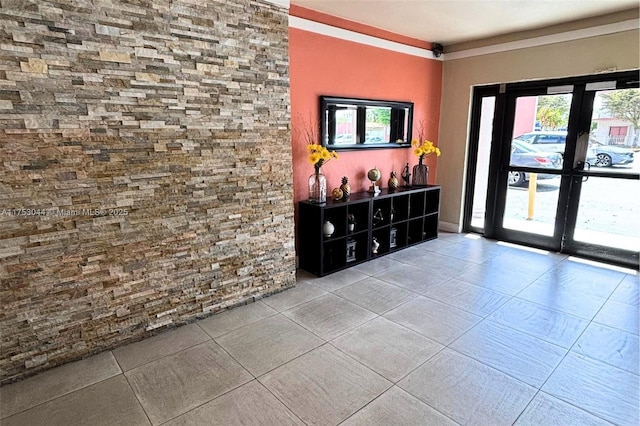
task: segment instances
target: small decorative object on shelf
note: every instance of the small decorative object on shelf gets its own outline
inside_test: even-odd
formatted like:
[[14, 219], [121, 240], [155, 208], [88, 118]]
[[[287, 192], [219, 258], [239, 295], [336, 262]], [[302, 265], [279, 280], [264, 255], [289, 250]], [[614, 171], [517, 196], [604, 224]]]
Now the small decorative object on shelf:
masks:
[[352, 239], [348, 239], [347, 242], [346, 262], [348, 263], [356, 260], [356, 241]]
[[394, 248], [397, 247], [397, 229], [395, 228], [391, 228], [390, 231], [390, 242], [389, 246], [390, 248]]
[[373, 217], [373, 225], [376, 226], [383, 222], [384, 220], [384, 218], [382, 210], [379, 207], [374, 214]]
[[335, 230], [335, 226], [329, 221], [327, 219], [324, 223], [323, 228], [323, 233], [326, 238], [328, 238], [332, 236]]
[[343, 192], [343, 199], [347, 200], [349, 197], [351, 193], [351, 189], [346, 176], [343, 176], [342, 179], [340, 188]]
[[378, 254], [378, 250], [380, 246], [380, 244], [375, 236], [374, 238], [373, 236], [372, 243], [372, 253], [374, 254]]
[[380, 189], [376, 184], [379, 179], [380, 179], [381, 175], [381, 174], [380, 170], [375, 167], [374, 168], [369, 170], [367, 174], [368, 179], [372, 182], [372, 184], [368, 192], [371, 193], [376, 194], [376, 195], [380, 193]]
[[395, 209], [392, 205], [390, 213], [390, 222], [393, 222], [395, 214]]
[[343, 197], [343, 191], [339, 188], [334, 188], [332, 191], [332, 198], [337, 201], [341, 200]]
[[409, 171], [409, 163], [407, 163], [403, 171], [403, 173], [401, 176], [404, 182], [404, 186], [406, 187], [410, 187], [410, 178], [411, 174]]
[[428, 176], [429, 170], [428, 166], [424, 165], [423, 162], [424, 157], [434, 154], [437, 156], [441, 155], [440, 149], [433, 144], [433, 142], [426, 140], [422, 143], [416, 140], [414, 140], [411, 144], [417, 147], [414, 150], [414, 154], [419, 157], [419, 164], [414, 166], [413, 171], [413, 178], [412, 185], [428, 185]]
[[308, 147], [309, 155], [308, 160], [314, 167], [315, 173], [310, 176], [308, 180], [309, 192], [309, 201], [315, 203], [321, 204], [326, 202], [326, 177], [322, 174], [321, 167], [333, 158], [338, 158], [338, 157], [335, 151], [329, 151], [323, 146], [315, 144], [309, 144]]
[[354, 232], [356, 223], [355, 215], [353, 214], [349, 214], [348, 217], [348, 231], [350, 232]]
[[395, 171], [392, 171], [390, 175], [390, 177], [388, 181], [388, 187], [389, 191], [395, 191], [398, 187], [398, 181], [397, 176]]

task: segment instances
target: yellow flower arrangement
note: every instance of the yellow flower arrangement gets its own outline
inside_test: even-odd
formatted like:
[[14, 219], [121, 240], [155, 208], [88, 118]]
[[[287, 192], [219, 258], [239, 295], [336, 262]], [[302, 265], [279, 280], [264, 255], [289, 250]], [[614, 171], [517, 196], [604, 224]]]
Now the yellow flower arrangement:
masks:
[[309, 153], [308, 161], [315, 167], [317, 173], [321, 167], [333, 158], [337, 159], [339, 157], [335, 151], [330, 151], [323, 146], [316, 144], [308, 144], [307, 146]]
[[419, 157], [421, 165], [423, 158], [432, 154], [436, 154], [436, 156], [440, 156], [441, 152], [439, 148], [433, 144], [434, 143], [426, 139], [422, 144], [417, 140], [412, 141], [412, 145], [416, 147], [414, 150], [414, 154]]

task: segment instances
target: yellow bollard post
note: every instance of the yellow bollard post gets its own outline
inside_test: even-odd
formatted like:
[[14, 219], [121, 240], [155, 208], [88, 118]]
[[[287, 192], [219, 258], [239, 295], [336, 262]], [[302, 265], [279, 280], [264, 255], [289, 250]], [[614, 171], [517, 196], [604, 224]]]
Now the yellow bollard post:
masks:
[[534, 216], [535, 206], [535, 198], [537, 186], [537, 173], [529, 173], [528, 200], [528, 213], [527, 220], [533, 220]]

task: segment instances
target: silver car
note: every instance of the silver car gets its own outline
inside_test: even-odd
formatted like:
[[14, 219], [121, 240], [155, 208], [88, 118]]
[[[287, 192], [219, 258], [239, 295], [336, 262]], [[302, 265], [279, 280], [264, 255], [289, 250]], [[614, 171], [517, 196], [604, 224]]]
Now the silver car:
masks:
[[632, 163], [634, 160], [634, 152], [629, 149], [620, 147], [604, 145], [592, 139], [589, 143], [589, 148], [588, 148], [586, 161], [592, 166], [601, 167], [610, 167], [614, 165], [623, 165]]
[[[563, 160], [561, 155], [555, 152], [546, 152], [537, 150], [534, 146], [520, 140], [514, 139], [511, 146], [510, 166], [545, 168], [561, 170]], [[514, 186], [523, 186], [529, 179], [529, 173], [518, 171], [510, 171], [508, 177], [508, 184]], [[538, 174], [538, 179], [550, 179], [560, 176], [551, 174]]]

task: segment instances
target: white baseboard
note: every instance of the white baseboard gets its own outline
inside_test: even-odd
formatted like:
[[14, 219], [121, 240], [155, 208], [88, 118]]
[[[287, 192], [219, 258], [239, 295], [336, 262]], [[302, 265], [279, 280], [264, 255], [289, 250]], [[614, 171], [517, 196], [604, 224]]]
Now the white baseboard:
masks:
[[439, 230], [447, 232], [459, 233], [461, 232], [459, 224], [447, 222], [440, 221], [439, 224]]

